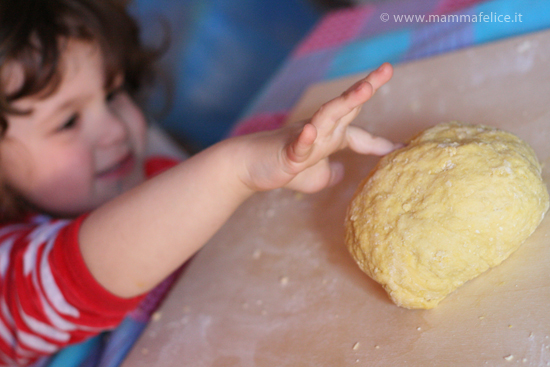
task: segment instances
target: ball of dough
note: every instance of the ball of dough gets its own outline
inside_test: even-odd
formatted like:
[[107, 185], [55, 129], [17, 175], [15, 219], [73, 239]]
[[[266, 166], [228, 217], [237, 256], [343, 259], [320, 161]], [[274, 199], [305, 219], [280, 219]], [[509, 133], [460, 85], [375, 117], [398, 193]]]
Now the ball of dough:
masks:
[[453, 122], [440, 124], [421, 133], [406, 146], [383, 157], [368, 177], [360, 184], [348, 209], [346, 221], [346, 245], [361, 269], [385, 288], [391, 298], [397, 305], [408, 308], [433, 308], [451, 292], [466, 282], [505, 260], [538, 226], [549, 206], [548, 192], [541, 178], [541, 167], [532, 148], [513, 134], [491, 127], [478, 125], [474, 126]]

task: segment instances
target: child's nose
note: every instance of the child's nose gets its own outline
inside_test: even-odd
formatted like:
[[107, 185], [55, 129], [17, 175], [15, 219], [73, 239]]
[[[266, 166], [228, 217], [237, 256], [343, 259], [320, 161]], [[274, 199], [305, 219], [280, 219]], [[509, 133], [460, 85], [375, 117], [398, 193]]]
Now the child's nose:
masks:
[[101, 132], [99, 136], [99, 145], [103, 146], [107, 146], [112, 145], [118, 143], [127, 139], [127, 129], [125, 121], [113, 111], [106, 111], [103, 123]]

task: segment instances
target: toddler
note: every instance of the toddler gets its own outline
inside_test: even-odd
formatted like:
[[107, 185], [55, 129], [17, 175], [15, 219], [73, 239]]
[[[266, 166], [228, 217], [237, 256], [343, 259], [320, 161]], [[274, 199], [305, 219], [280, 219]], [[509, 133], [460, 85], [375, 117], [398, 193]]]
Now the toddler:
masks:
[[392, 75], [392, 65], [384, 64], [336, 98], [324, 104], [309, 121], [275, 130], [225, 140], [178, 164], [165, 159], [146, 157], [146, 119], [135, 101], [142, 82], [149, 79], [153, 54], [138, 43], [138, 30], [121, 5], [105, 0], [0, 0], [0, 218], [0, 365], [29, 364], [41, 356], [52, 354], [64, 347], [116, 326], [148, 292], [201, 248], [242, 202], [255, 192], [284, 187], [304, 192], [314, 192], [338, 182], [343, 173], [341, 166], [329, 164], [328, 157], [332, 152], [349, 147], [358, 153], [383, 155], [394, 149], [394, 144], [350, 124], [362, 106]]

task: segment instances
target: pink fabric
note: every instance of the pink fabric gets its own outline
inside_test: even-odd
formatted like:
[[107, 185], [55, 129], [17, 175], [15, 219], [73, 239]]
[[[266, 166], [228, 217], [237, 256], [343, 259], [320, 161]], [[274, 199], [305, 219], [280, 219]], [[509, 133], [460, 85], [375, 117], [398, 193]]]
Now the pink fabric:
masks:
[[288, 113], [267, 113], [255, 115], [248, 119], [242, 121], [233, 131], [231, 135], [234, 136], [244, 135], [256, 132], [268, 130], [273, 130], [278, 128], [282, 126], [288, 115]]
[[356, 8], [351, 8], [331, 13], [321, 20], [312, 32], [300, 45], [293, 54], [295, 58], [311, 52], [340, 45], [352, 39], [356, 38], [362, 27], [375, 10], [376, 8], [373, 4]]
[[435, 9], [434, 8], [433, 14], [438, 14], [438, 15], [451, 13], [456, 11], [486, 0], [441, 0]]

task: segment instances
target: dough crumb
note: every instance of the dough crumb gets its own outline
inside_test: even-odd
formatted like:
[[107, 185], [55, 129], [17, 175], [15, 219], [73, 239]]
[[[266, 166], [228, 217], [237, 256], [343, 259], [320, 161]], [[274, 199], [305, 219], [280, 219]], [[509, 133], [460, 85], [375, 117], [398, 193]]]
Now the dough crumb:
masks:
[[161, 319], [162, 315], [160, 311], [156, 311], [158, 312], [154, 312], [151, 316], [151, 320], [155, 322], [159, 321]]
[[359, 347], [360, 343], [358, 342], [354, 343], [354, 344], [352, 348], [353, 350], [357, 350]]
[[260, 249], [256, 249], [253, 253], [252, 255], [253, 259], [257, 260], [261, 257], [262, 251]]
[[375, 345], [375, 349], [380, 349], [380, 346], [379, 345]]
[[527, 51], [532, 48], [532, 45], [530, 41], [528, 39], [517, 46], [516, 51], [521, 54], [526, 52]]
[[412, 102], [409, 105], [410, 110], [414, 113], [418, 112], [421, 108], [421, 103], [418, 101], [416, 100]]
[[507, 361], [511, 361], [515, 358], [514, 357], [513, 355], [507, 355], [509, 356], [505, 356], [504, 359]]

